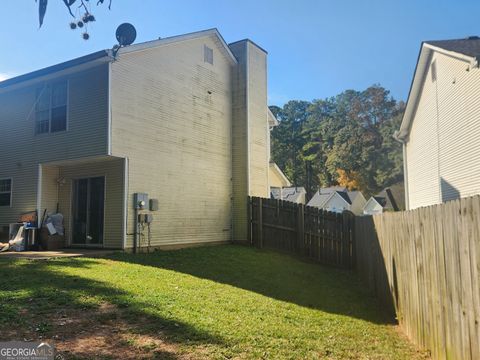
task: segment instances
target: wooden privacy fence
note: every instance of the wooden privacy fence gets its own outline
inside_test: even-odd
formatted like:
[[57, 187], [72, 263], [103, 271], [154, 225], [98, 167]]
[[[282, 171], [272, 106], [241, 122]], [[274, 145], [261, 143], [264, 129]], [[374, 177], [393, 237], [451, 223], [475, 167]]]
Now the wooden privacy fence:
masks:
[[279, 200], [249, 197], [248, 233], [250, 244], [260, 248], [269, 248], [305, 256], [321, 263], [347, 268], [353, 268], [355, 259], [354, 252], [355, 248], [353, 243], [354, 217], [352, 213], [346, 212], [339, 214], [321, 210], [316, 208]]
[[396, 312], [399, 322], [408, 335], [421, 346], [430, 350], [434, 359], [480, 359], [480, 283], [480, 197], [476, 196], [411, 211], [356, 218], [355, 227], [357, 254], [357, 269], [360, 275], [370, 286], [382, 303]]

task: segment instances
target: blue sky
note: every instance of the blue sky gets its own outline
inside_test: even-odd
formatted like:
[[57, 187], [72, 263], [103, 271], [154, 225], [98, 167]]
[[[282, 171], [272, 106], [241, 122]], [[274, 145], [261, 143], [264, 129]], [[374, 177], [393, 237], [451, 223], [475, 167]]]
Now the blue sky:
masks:
[[38, 29], [37, 4], [32, 0], [1, 0], [3, 17], [0, 23], [0, 78], [10, 77], [34, 70], [105, 48], [111, 48], [115, 42], [114, 31], [119, 24], [126, 21], [135, 24], [138, 33], [137, 42], [215, 27], [219, 29], [228, 43], [248, 37], [269, 51], [269, 103], [280, 105], [291, 99], [309, 100], [333, 96], [346, 89], [363, 89], [374, 83], [379, 83], [390, 90], [394, 98], [406, 100], [421, 40], [457, 38], [480, 34], [479, 16], [480, 1], [438, 0], [327, 0], [195, 0], [113, 0], [111, 12], [105, 6], [92, 6], [92, 10], [98, 21], [88, 28], [92, 38], [88, 41], [81, 40], [80, 31], [72, 31], [67, 27], [71, 19], [61, 0], [51, 0], [43, 28]]

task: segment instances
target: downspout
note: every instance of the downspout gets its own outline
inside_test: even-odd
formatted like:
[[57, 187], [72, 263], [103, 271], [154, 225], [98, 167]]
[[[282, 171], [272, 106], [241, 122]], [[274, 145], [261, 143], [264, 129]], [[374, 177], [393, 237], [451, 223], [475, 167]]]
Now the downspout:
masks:
[[393, 138], [397, 141], [402, 144], [403, 166], [404, 174], [404, 178], [405, 200], [405, 204], [406, 210], [410, 210], [409, 202], [409, 198], [408, 177], [407, 156], [406, 146], [406, 142], [405, 139], [400, 137], [399, 135], [399, 131], [395, 131], [393, 135]]

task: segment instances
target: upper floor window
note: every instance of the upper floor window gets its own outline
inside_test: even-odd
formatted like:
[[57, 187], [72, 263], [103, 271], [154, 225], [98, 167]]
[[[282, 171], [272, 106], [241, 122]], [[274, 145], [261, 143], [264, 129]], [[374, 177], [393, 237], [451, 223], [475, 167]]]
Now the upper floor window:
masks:
[[59, 131], [65, 131], [67, 128], [67, 81], [60, 82], [49, 84], [37, 89], [36, 95], [35, 116], [35, 133], [37, 134], [58, 132]]
[[0, 179], [0, 206], [11, 206], [12, 188], [12, 180], [10, 179]]

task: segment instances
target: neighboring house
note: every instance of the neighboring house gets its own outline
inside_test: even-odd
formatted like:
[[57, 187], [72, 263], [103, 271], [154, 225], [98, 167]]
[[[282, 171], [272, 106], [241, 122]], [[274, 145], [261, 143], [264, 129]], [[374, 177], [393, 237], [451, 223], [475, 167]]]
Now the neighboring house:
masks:
[[55, 212], [57, 208], [64, 216], [67, 245], [132, 249], [135, 231], [134, 193], [147, 193], [149, 198], [158, 200], [158, 211], [152, 212], [151, 245], [156, 246], [214, 242], [246, 239], [247, 196], [269, 197], [269, 131], [276, 121], [267, 106], [267, 52], [248, 39], [227, 45], [216, 28], [132, 45], [120, 49], [116, 55], [110, 50], [101, 51], [37, 71], [0, 82], [0, 227], [17, 221], [19, 214], [33, 210]]
[[480, 89], [480, 71], [479, 67], [480, 49], [480, 37], [470, 37], [457, 40], [427, 41], [422, 43], [412, 84], [402, 123], [400, 129], [396, 134], [397, 139], [403, 142], [406, 207], [411, 209], [443, 202], [480, 193], [480, 107], [478, 101]]
[[275, 199], [288, 201], [300, 204], [305, 204], [306, 196], [306, 191], [304, 187], [286, 187], [282, 188], [271, 188], [271, 198]]
[[278, 166], [274, 162], [270, 162], [269, 167], [269, 178], [270, 192], [271, 198], [275, 199], [284, 200], [292, 202], [301, 204], [305, 204], [306, 196], [306, 191], [304, 187], [293, 187], [291, 183]]
[[269, 184], [271, 188], [276, 188], [291, 187], [292, 185], [290, 181], [288, 179], [277, 165], [276, 163], [272, 162], [270, 162], [269, 167]]
[[389, 188], [383, 189], [383, 191], [376, 195], [371, 197], [364, 206], [363, 210], [363, 214], [368, 215], [382, 214], [385, 211], [398, 211], [400, 210], [394, 197], [392, 192]]
[[348, 191], [345, 187], [335, 186], [334, 187], [324, 188], [317, 191], [307, 205], [310, 206], [320, 208], [329, 211], [341, 213], [346, 210], [352, 211], [355, 215], [361, 215], [363, 212], [363, 208], [366, 202], [366, 199], [360, 191]]

